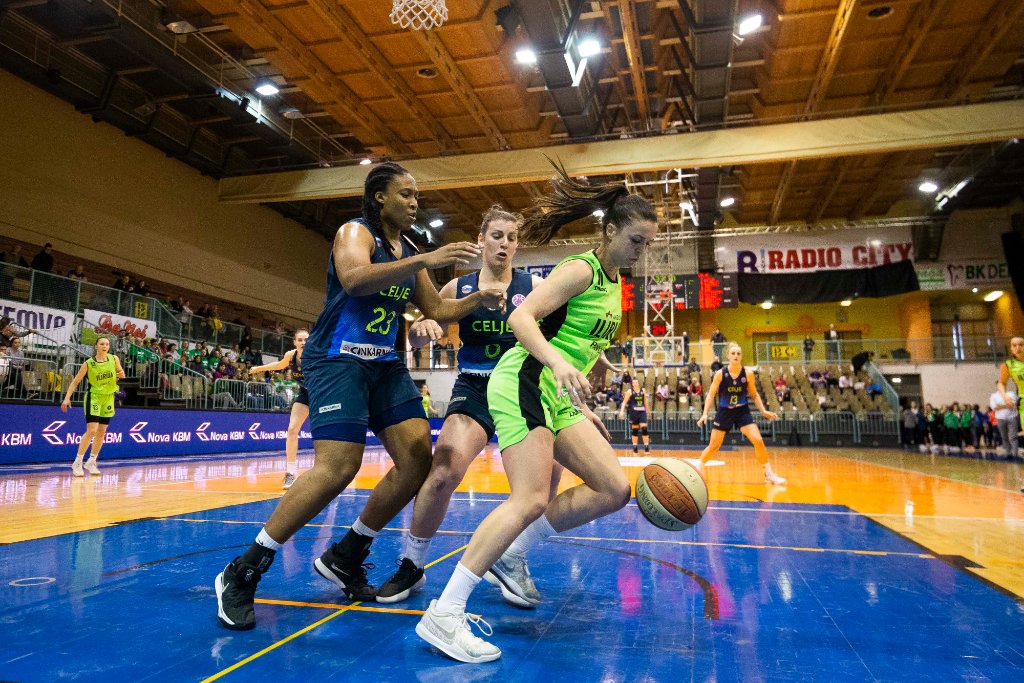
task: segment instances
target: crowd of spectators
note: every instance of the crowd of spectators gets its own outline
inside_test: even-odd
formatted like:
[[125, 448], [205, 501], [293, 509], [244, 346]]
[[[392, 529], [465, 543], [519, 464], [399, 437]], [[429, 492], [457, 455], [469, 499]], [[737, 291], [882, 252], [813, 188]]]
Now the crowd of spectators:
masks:
[[1019, 432], [1020, 428], [1014, 394], [1014, 405], [1007, 405], [1005, 399], [997, 392], [993, 392], [988, 406], [955, 402], [937, 407], [927, 402], [922, 409], [916, 401], [910, 401], [901, 412], [901, 441], [904, 449], [917, 449], [923, 452], [950, 454], [963, 453], [1000, 453], [1012, 458], [1021, 458], [1019, 447]]

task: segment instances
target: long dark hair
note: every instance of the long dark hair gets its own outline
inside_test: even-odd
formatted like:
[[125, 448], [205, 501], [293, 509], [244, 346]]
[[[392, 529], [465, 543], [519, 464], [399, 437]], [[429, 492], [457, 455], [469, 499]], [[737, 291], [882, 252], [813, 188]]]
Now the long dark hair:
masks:
[[525, 212], [525, 220], [520, 233], [520, 240], [528, 244], [543, 245], [551, 241], [563, 226], [591, 215], [598, 210], [603, 211], [602, 232], [606, 233], [607, 227], [611, 222], [620, 227], [631, 221], [640, 220], [657, 221], [657, 215], [648, 201], [640, 195], [630, 194], [624, 184], [616, 182], [593, 184], [570, 177], [564, 166], [549, 159], [556, 172], [555, 177], [551, 179], [552, 192], [537, 199], [532, 207]]
[[[382, 238], [381, 204], [375, 198], [376, 192], [385, 192], [390, 182], [401, 175], [410, 175], [407, 169], [396, 163], [390, 162], [384, 162], [373, 167], [370, 171], [364, 183], [364, 190], [361, 207], [363, 219], [369, 224], [376, 237]], [[383, 245], [391, 255], [396, 256], [388, 239], [380, 239]]]

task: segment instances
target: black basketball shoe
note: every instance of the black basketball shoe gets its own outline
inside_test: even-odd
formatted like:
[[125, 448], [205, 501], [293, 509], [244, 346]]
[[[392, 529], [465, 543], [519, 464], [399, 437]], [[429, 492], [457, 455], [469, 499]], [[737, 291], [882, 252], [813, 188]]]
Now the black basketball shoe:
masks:
[[218, 619], [223, 626], [232, 630], [249, 630], [255, 627], [254, 598], [257, 585], [262, 575], [257, 567], [240, 563], [241, 556], [232, 561], [216, 578], [215, 586], [218, 603]]
[[424, 569], [417, 567], [409, 558], [403, 558], [396, 564], [400, 566], [392, 577], [385, 582], [377, 592], [376, 601], [380, 603], [395, 603], [405, 600], [414, 592], [421, 590], [425, 583], [425, 576]]
[[342, 589], [346, 597], [351, 601], [372, 602], [376, 599], [376, 589], [367, 582], [367, 570], [375, 568], [371, 563], [364, 563], [370, 552], [370, 544], [368, 543], [361, 547], [353, 547], [343, 541], [332, 545], [313, 563], [316, 572]]

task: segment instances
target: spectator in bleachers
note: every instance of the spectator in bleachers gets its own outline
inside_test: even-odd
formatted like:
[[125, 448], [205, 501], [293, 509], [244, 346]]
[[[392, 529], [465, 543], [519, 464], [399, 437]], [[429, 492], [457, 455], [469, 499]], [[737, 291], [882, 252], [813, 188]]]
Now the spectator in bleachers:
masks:
[[965, 404], [961, 409], [959, 413], [960, 423], [960, 439], [962, 446], [966, 449], [973, 451], [972, 432], [972, 426], [974, 422], [973, 413], [970, 404]]
[[960, 431], [959, 406], [957, 402], [949, 406], [944, 408], [943, 417], [943, 422], [945, 439], [943, 449], [945, 453], [958, 453], [962, 443], [960, 439]]
[[808, 379], [813, 390], [818, 391], [824, 389], [826, 385], [826, 381], [824, 376], [821, 371], [816, 369], [809, 372]]
[[447, 359], [447, 368], [454, 368], [456, 360], [456, 350], [454, 344], [449, 340], [445, 345], [445, 351]]
[[227, 364], [224, 362], [220, 362], [217, 367], [217, 368], [213, 370], [213, 377], [216, 381], [216, 379], [232, 379], [228, 374], [227, 368]]
[[874, 353], [867, 351], [862, 351], [854, 355], [851, 361], [854, 375], [858, 375], [864, 366], [873, 359]]
[[790, 395], [791, 397], [789, 386], [787, 381], [783, 375], [779, 374], [774, 380], [773, 385], [777, 399], [781, 403], [790, 400]]
[[718, 356], [715, 356], [710, 366], [712, 374], [713, 374], [722, 368], [723, 364]]
[[120, 277], [113, 286], [114, 289], [129, 293], [134, 292], [135, 288], [128, 273], [121, 273]]
[[655, 398], [665, 404], [667, 410], [667, 404], [671, 396], [671, 391], [666, 377], [661, 377], [656, 387]]
[[623, 381], [623, 375], [622, 371], [616, 368], [612, 373], [611, 380], [611, 386], [621, 386]]
[[718, 327], [716, 329], [710, 340], [712, 344], [713, 351], [713, 355], [716, 359], [720, 359], [724, 357], [725, 343], [726, 345], [727, 340], [725, 336]]
[[699, 375], [695, 374], [691, 376], [691, 380], [689, 386], [689, 394], [691, 397], [691, 405], [695, 400], [699, 401], [703, 399], [704, 392]]
[[233, 363], [237, 363], [241, 352], [240, 351], [239, 344], [234, 344], [231, 349], [225, 352], [224, 356], [228, 361]]
[[883, 393], [882, 388], [877, 382], [871, 380], [871, 382], [863, 386], [863, 388], [869, 396], [873, 398]]
[[181, 324], [186, 326], [190, 324], [193, 314], [190, 304], [190, 300], [185, 299], [182, 304], [179, 314], [178, 319]]
[[683, 330], [682, 336], [681, 347], [681, 361], [685, 362], [690, 356], [690, 349], [689, 351], [690, 341], [689, 336], [687, 331]]
[[88, 280], [87, 279], [84, 272], [84, 266], [81, 264], [77, 264], [74, 268], [67, 271], [66, 276], [67, 278], [83, 282]]
[[814, 341], [808, 333], [803, 341], [804, 364], [806, 364], [810, 362], [813, 349], [815, 345]]
[[675, 393], [677, 397], [689, 393], [689, 383], [688, 379], [685, 375], [681, 373], [678, 378]]
[[832, 375], [830, 371], [826, 369], [822, 374], [825, 381], [827, 387], [838, 387], [839, 383], [838, 378]]
[[35, 270], [47, 273], [52, 273], [54, 265], [54, 259], [52, 253], [52, 243], [46, 243], [39, 253], [36, 254], [31, 263], [31, 268]]
[[702, 367], [697, 362], [695, 356], [691, 356], [689, 362], [686, 367], [687, 371], [691, 374], [696, 373], [700, 373]]
[[17, 330], [10, 317], [5, 316], [0, 318], [0, 344], [11, 348], [14, 339], [19, 338], [23, 338], [39, 331], [33, 328], [20, 331]]
[[988, 423], [987, 414], [982, 412], [979, 404], [974, 404], [972, 410], [972, 438], [975, 449], [987, 449], [989, 435], [986, 429]]
[[840, 390], [852, 388], [852, 384], [851, 378], [846, 374], [844, 373], [839, 376], [838, 381], [838, 387]]
[[244, 326], [242, 334], [239, 344], [239, 348], [241, 352], [246, 352], [250, 359], [253, 357], [253, 336], [249, 326]]
[[150, 289], [148, 285], [144, 279], [140, 279], [135, 286], [135, 293], [141, 296], [150, 296]]
[[21, 253], [22, 248], [20, 244], [16, 244], [12, 248], [10, 252], [0, 252], [0, 261], [25, 268], [31, 267], [29, 263]]

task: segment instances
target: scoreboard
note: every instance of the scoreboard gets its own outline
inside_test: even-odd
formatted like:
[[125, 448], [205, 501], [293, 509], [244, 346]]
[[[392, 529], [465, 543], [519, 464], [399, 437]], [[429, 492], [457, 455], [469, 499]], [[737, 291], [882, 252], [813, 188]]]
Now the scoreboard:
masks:
[[695, 275], [679, 275], [659, 276], [650, 280], [638, 277], [623, 277], [622, 286], [622, 311], [642, 310], [648, 304], [658, 309], [666, 305], [672, 305], [678, 310], [702, 310], [737, 307], [736, 273], [719, 273], [703, 272]]

